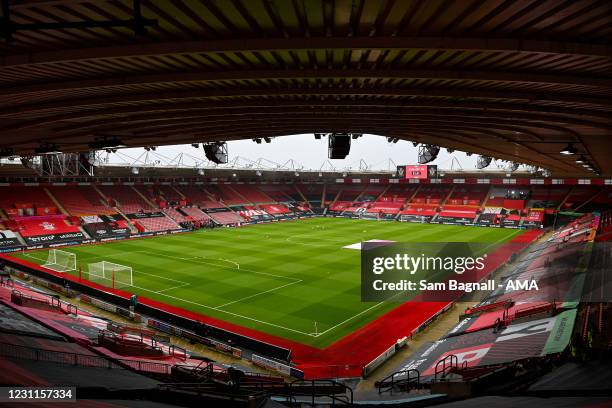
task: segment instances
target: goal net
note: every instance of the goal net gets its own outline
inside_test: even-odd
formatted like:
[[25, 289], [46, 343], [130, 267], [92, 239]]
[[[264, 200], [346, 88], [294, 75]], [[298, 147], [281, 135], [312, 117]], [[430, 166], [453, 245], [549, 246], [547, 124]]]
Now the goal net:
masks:
[[90, 281], [113, 288], [125, 288], [133, 285], [132, 276], [132, 267], [105, 261], [94, 263], [88, 265], [88, 276]]
[[48, 257], [45, 264], [42, 266], [58, 272], [63, 272], [76, 271], [76, 254], [61, 250], [55, 249], [50, 249], [48, 255]]

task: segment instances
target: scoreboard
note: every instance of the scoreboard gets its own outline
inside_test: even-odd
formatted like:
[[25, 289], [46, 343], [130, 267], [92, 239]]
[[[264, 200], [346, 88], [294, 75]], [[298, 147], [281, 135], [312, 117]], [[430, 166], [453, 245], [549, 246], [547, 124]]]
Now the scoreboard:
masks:
[[396, 176], [401, 179], [426, 179], [437, 178], [437, 165], [403, 165], [401, 166], [397, 166]]

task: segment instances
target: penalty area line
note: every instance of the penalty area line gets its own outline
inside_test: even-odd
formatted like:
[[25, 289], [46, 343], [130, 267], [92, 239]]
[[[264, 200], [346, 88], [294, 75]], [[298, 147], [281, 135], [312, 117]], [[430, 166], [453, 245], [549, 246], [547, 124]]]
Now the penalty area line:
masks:
[[302, 282], [302, 280], [298, 280], [298, 281], [291, 282], [278, 287], [277, 287], [264, 291], [232, 301], [226, 303], [218, 306], [214, 307], [214, 309], [219, 310], [224, 307], [227, 306], [237, 303], [268, 293], [293, 285], [297, 284]]
[[168, 291], [175, 289], [176, 289], [191, 285], [189, 284], [191, 283], [186, 283], [179, 285], [164, 289], [161, 290], [154, 293], [160, 294], [165, 292]]
[[317, 337], [308, 333], [286, 327], [276, 324], [264, 321], [236, 313], [231, 312], [215, 308], [215, 307], [198, 303], [163, 293], [158, 293], [151, 290], [137, 287], [133, 285], [133, 287], [150, 292], [158, 294], [160, 296], [166, 297], [183, 302], [191, 304], [215, 311], [258, 323], [269, 326], [274, 327], [288, 331], [312, 337]]

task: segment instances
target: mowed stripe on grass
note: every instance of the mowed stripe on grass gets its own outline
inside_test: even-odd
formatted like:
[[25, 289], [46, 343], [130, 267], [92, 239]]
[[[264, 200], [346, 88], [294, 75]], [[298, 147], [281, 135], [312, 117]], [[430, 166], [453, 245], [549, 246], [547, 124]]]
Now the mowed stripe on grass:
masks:
[[[87, 264], [104, 260], [133, 267], [134, 288], [128, 290], [146, 297], [316, 347], [324, 347], [395, 307], [397, 303], [361, 303], [360, 298], [360, 251], [341, 248], [346, 245], [373, 239], [390, 240], [401, 242], [485, 242], [500, 244], [516, 236], [520, 231], [503, 229], [324, 218], [317, 218], [292, 222], [272, 223], [233, 229], [225, 228], [190, 233], [69, 248], [86, 272]], [[36, 263], [45, 263], [47, 250], [18, 255]]]

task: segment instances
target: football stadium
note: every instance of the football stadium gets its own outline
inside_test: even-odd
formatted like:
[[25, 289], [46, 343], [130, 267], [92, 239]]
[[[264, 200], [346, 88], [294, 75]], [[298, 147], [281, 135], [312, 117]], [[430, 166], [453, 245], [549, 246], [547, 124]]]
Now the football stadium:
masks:
[[449, 407], [612, 407], [612, 2], [591, 0], [79, 0], [0, 1], [0, 406], [150, 407], [326, 407], [330, 406]]

